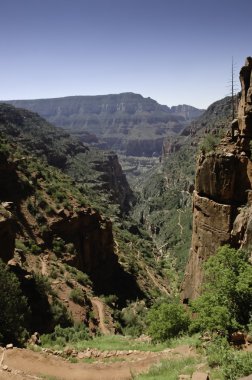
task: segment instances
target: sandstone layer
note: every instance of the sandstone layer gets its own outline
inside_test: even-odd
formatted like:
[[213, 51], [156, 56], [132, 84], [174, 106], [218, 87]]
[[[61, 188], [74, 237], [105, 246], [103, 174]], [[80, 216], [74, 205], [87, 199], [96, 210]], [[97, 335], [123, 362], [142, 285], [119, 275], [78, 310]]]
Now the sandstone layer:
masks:
[[182, 289], [182, 297], [185, 303], [197, 297], [200, 293], [203, 280], [203, 264], [210, 256], [214, 255], [219, 246], [229, 244], [236, 248], [245, 247], [249, 249], [252, 238], [252, 198], [251, 194], [252, 182], [251, 142], [252, 134], [252, 58], [248, 57], [240, 72], [241, 91], [237, 119], [232, 122], [230, 133], [223, 139], [215, 151], [205, 154], [201, 154], [198, 161], [193, 202], [193, 231], [191, 248]]

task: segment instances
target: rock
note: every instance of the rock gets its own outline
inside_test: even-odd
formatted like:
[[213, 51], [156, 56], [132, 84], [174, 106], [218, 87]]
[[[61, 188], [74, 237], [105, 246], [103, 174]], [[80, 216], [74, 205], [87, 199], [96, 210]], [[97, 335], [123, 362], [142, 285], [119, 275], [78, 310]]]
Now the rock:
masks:
[[231, 342], [236, 345], [241, 345], [246, 343], [246, 337], [244, 333], [239, 331], [235, 332], [230, 335], [230, 342]]
[[[11, 213], [5, 209], [1, 204], [0, 207], [0, 239], [1, 243], [0, 248], [0, 257], [3, 261], [7, 263], [9, 260], [13, 258], [15, 246], [15, 224], [14, 219]], [[1, 169], [0, 171], [0, 177], [1, 175]], [[6, 184], [1, 185], [4, 187], [5, 185]], [[0, 181], [0, 186], [1, 184], [1, 179]]]
[[69, 347], [65, 347], [63, 351], [63, 353], [67, 356], [71, 356], [73, 351], [73, 349]]
[[209, 257], [215, 254], [217, 249], [224, 244], [229, 244], [237, 249], [242, 248], [248, 249], [252, 242], [252, 226], [251, 207], [247, 207], [252, 204], [252, 162], [249, 158], [251, 154], [250, 144], [252, 137], [252, 58], [248, 57], [240, 72], [241, 90], [241, 96], [238, 109], [238, 117], [233, 124], [238, 133], [235, 139], [224, 139], [215, 150], [208, 154], [200, 155], [197, 165], [195, 188], [193, 195], [193, 225], [192, 242], [182, 288], [182, 299], [185, 304], [200, 295], [203, 279], [203, 266]]
[[210, 255], [215, 254], [216, 250], [220, 243], [224, 244], [229, 242], [231, 237], [231, 218], [233, 210], [233, 205], [221, 204], [205, 196], [200, 196], [195, 190], [193, 198], [193, 224], [192, 243], [189, 256], [189, 260], [186, 268], [184, 280], [182, 287], [182, 295], [184, 302], [188, 299], [193, 299], [198, 296], [201, 286], [203, 278], [203, 265]]
[[31, 337], [28, 342], [28, 343], [36, 345], [41, 345], [41, 343], [40, 336], [38, 332], [35, 332]]
[[14, 345], [13, 347], [13, 344], [9, 343], [11, 344], [7, 344], [6, 347], [6, 349], [13, 349]]
[[209, 377], [207, 373], [201, 372], [194, 372], [192, 376], [192, 380], [209, 380]]
[[78, 352], [77, 358], [79, 359], [83, 359], [87, 357], [86, 354], [86, 352]]
[[191, 376], [190, 375], [186, 375], [182, 374], [183, 375], [179, 375], [179, 380], [190, 380], [191, 378]]
[[252, 335], [248, 334], [246, 338], [247, 342], [247, 343], [252, 344]]

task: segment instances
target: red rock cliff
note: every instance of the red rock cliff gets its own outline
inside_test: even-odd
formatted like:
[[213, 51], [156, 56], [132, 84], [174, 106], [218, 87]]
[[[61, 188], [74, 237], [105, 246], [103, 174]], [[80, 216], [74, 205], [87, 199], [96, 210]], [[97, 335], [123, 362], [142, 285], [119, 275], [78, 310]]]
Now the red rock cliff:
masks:
[[195, 298], [200, 294], [203, 277], [203, 264], [210, 256], [214, 254], [219, 246], [227, 243], [234, 247], [249, 247], [252, 241], [252, 171], [251, 150], [252, 128], [252, 58], [248, 57], [240, 72], [241, 91], [237, 118], [232, 122], [230, 136], [225, 137], [215, 151], [207, 154], [201, 154], [198, 161], [193, 202], [193, 226], [192, 241], [189, 258], [182, 287], [182, 297], [185, 303]]

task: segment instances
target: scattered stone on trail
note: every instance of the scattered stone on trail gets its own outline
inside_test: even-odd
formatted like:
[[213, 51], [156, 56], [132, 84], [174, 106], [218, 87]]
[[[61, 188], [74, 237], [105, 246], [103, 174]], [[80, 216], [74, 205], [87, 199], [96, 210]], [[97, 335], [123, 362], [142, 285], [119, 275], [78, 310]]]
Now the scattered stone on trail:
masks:
[[11, 343], [6, 345], [6, 349], [13, 349], [13, 344]]
[[69, 347], [65, 347], [63, 353], [67, 356], [71, 356], [73, 351], [73, 349]]
[[179, 376], [179, 380], [190, 380], [191, 378], [191, 376], [189, 375], [185, 375], [183, 374]]
[[247, 335], [247, 343], [252, 344], [252, 335]]
[[8, 371], [8, 366], [7, 365], [3, 365], [2, 368], [4, 371]]
[[41, 345], [41, 343], [40, 336], [38, 332], [36, 332], [32, 335], [31, 336], [28, 342], [30, 344], [37, 345]]
[[192, 380], [210, 380], [208, 374], [203, 372], [194, 372], [192, 376]]

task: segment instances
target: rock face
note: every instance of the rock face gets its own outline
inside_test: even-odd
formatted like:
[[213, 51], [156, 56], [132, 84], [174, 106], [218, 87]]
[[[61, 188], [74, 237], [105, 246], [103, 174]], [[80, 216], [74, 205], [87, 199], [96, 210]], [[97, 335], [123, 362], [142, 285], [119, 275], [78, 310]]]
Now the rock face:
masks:
[[104, 153], [104, 160], [96, 159], [92, 162], [94, 171], [101, 172], [99, 179], [101, 180], [103, 190], [111, 194], [110, 197], [112, 203], [118, 203], [122, 212], [127, 213], [130, 209], [131, 205], [135, 202], [135, 197], [129, 185], [125, 174], [124, 174], [117, 155], [112, 152], [107, 154]]
[[224, 138], [215, 151], [199, 157], [197, 167], [193, 205], [193, 227], [192, 242], [182, 290], [182, 297], [185, 303], [190, 299], [194, 299], [200, 294], [203, 277], [203, 264], [209, 256], [214, 255], [218, 247], [227, 243], [236, 248], [243, 247], [248, 247], [252, 240], [252, 198], [251, 194], [252, 184], [252, 168], [250, 144], [252, 135], [252, 60], [249, 56], [240, 73], [240, 79], [242, 88], [238, 111], [238, 129], [235, 136]]
[[4, 262], [8, 262], [13, 256], [15, 244], [15, 231], [13, 218], [11, 212], [10, 212], [5, 208], [3, 204], [0, 204], [0, 243], [1, 241], [0, 248], [0, 257]]
[[114, 244], [112, 232], [112, 223], [102, 218], [100, 214], [89, 209], [82, 211], [68, 219], [62, 219], [56, 222], [53, 222], [50, 227], [53, 233], [64, 238], [66, 243], [70, 242], [74, 244], [76, 253], [72, 255], [63, 258], [64, 261], [67, 262], [90, 275], [96, 281], [107, 283], [112, 275], [117, 264], [117, 257], [114, 253]]
[[[204, 111], [185, 105], [170, 108], [159, 104], [154, 100], [150, 98], [145, 98], [138, 94], [130, 93], [117, 94], [94, 96], [79, 96], [51, 99], [25, 100], [10, 101], [10, 103], [18, 107], [22, 107], [38, 113], [46, 119], [54, 124], [67, 130], [76, 135], [83, 141], [87, 141], [87, 132], [96, 135], [99, 140], [98, 146], [107, 149], [111, 149], [133, 156], [152, 156], [153, 154], [160, 155], [161, 153], [163, 139], [168, 135], [176, 135], [182, 131], [185, 126], [189, 124], [191, 120], [199, 116]], [[91, 143], [95, 143], [94, 139]]]

